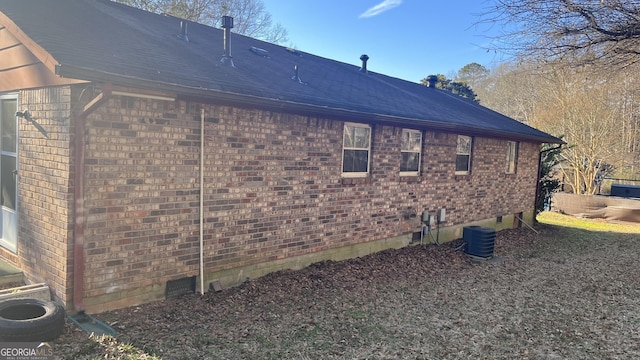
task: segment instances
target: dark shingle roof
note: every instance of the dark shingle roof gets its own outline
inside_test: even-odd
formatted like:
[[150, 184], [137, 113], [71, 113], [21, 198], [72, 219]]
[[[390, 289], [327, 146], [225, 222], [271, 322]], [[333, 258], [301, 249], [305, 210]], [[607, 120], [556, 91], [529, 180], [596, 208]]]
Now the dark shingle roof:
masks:
[[[189, 43], [179, 38], [180, 20], [174, 17], [153, 14], [106, 0], [1, 0], [0, 10], [28, 36], [49, 53], [58, 62], [58, 73], [63, 76], [92, 81], [109, 81], [114, 84], [169, 90], [179, 94], [300, 111], [362, 121], [386, 123], [409, 127], [428, 128], [472, 134], [557, 143], [561, 140], [451, 93], [376, 73], [361, 74], [358, 67], [299, 51], [297, 55], [283, 47], [232, 33], [231, 48], [235, 69], [220, 63], [223, 52], [223, 30], [195, 23], [188, 23]], [[292, 79], [295, 64], [299, 67], [299, 75], [304, 84]], [[252, 46], [269, 52], [267, 58], [251, 51]]]

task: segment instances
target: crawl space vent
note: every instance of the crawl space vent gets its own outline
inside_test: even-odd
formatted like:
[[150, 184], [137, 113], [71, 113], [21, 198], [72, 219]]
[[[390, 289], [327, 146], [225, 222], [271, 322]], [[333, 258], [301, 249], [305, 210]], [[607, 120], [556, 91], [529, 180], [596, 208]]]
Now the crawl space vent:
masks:
[[166, 282], [165, 298], [175, 298], [187, 294], [195, 293], [196, 287], [196, 276], [192, 276], [175, 280], [171, 280]]

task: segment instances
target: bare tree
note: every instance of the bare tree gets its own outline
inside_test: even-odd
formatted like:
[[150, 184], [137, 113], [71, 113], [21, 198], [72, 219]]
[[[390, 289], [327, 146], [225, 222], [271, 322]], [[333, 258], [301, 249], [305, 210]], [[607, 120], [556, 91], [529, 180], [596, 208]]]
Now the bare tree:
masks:
[[211, 4], [202, 15], [210, 22], [215, 23], [221, 16], [226, 15], [234, 17], [234, 31], [240, 34], [256, 38], [275, 43], [283, 43], [288, 41], [286, 29], [278, 23], [274, 24], [270, 13], [268, 13], [262, 0], [208, 0]]
[[640, 162], [640, 111], [637, 100], [640, 93], [640, 0], [486, 0], [492, 4], [481, 17], [480, 21], [502, 26], [503, 35], [494, 39], [493, 48], [514, 55], [518, 62], [503, 64], [493, 70], [481, 87], [474, 87], [484, 105], [556, 135], [562, 135], [569, 144], [562, 152], [566, 179], [577, 193], [593, 194], [596, 190], [596, 178], [616, 166], [620, 174], [625, 167], [633, 172]]
[[620, 176], [626, 176], [637, 174], [640, 167], [640, 105], [637, 103], [640, 98], [640, 65], [635, 65], [610, 74], [607, 80], [611, 85], [613, 94], [612, 98], [621, 118], [621, 123], [618, 131], [621, 132], [621, 136], [620, 143], [616, 146], [620, 146], [626, 154], [620, 171]]
[[562, 153], [567, 162], [563, 168], [567, 179], [571, 184], [575, 193], [595, 194], [597, 189], [597, 177], [604, 175], [612, 175], [605, 173], [611, 169], [610, 165], [620, 162], [620, 150], [614, 145], [619, 138], [619, 118], [607, 98], [606, 89], [592, 89], [588, 91], [566, 91], [557, 102], [560, 106], [556, 108], [558, 117], [556, 121], [556, 133], [560, 132], [564, 134], [569, 145]]
[[487, 8], [487, 12], [481, 16], [483, 22], [503, 25], [504, 35], [496, 39], [494, 46], [503, 51], [509, 51], [528, 56], [537, 56], [547, 60], [562, 58], [578, 64], [592, 63], [618, 67], [624, 67], [640, 61], [640, 6], [640, 1], [631, 0], [492, 0], [496, 5]]
[[192, 21], [214, 26], [218, 25], [221, 17], [225, 15], [234, 17], [234, 32], [274, 43], [284, 43], [288, 41], [288, 32], [279, 22], [274, 24], [271, 15], [266, 9], [262, 0], [115, 0], [115, 1], [145, 10], [157, 13], [163, 13]]
[[483, 83], [477, 89], [482, 104], [528, 124], [558, 136], [563, 135], [568, 144], [562, 153], [565, 182], [575, 191], [581, 193], [592, 193], [596, 191], [597, 179], [615, 169], [617, 176], [626, 176], [638, 168], [640, 157], [640, 107], [636, 104], [640, 93], [640, 63], [614, 72], [605, 72], [601, 68], [585, 65], [579, 68], [573, 67], [564, 62], [542, 62], [504, 63], [492, 70]]
[[477, 94], [481, 104], [506, 115], [532, 126], [536, 126], [535, 121], [535, 114], [538, 107], [542, 105], [539, 100], [537, 94], [539, 90], [535, 63], [511, 63], [505, 62], [492, 69], [486, 76], [473, 87]]

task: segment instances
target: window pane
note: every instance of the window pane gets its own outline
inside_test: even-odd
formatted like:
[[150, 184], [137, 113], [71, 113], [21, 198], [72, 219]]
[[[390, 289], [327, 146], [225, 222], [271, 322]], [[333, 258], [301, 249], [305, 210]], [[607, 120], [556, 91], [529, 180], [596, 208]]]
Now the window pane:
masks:
[[419, 153], [407, 152], [402, 152], [402, 161], [400, 171], [405, 172], [419, 172]]
[[14, 172], [16, 169], [16, 157], [3, 155], [0, 158], [1, 165], [0, 172], [1, 204], [6, 207], [15, 210], [16, 196], [16, 176]]
[[406, 131], [403, 131], [402, 135], [401, 146], [401, 150], [404, 151], [408, 151], [410, 147], [410, 132]]
[[422, 134], [418, 132], [411, 132], [410, 135], [410, 145], [408, 150], [410, 151], [417, 152], [421, 152], [421, 142]]
[[355, 128], [352, 126], [345, 125], [344, 127], [343, 146], [344, 147], [349, 148], [353, 148], [354, 146], [354, 132]]
[[408, 131], [404, 130], [402, 135], [402, 139], [401, 150], [404, 151], [421, 152], [421, 142], [422, 134], [419, 132]]
[[1, 107], [2, 111], [1, 135], [2, 151], [16, 153], [16, 121], [17, 101], [14, 99], [7, 99], [2, 101]]
[[368, 149], [369, 147], [370, 134], [370, 130], [369, 128], [359, 127], [355, 127], [354, 130], [354, 138], [355, 142], [354, 146], [355, 148], [364, 149]]
[[470, 154], [471, 152], [471, 137], [465, 136], [458, 136], [457, 149], [457, 153], [460, 154]]
[[470, 156], [468, 155], [457, 155], [456, 160], [456, 170], [454, 171], [469, 171], [469, 162]]
[[515, 142], [508, 142], [507, 155], [507, 167], [506, 172], [509, 173], [513, 173], [515, 172], [515, 168], [517, 149], [517, 143]]
[[344, 150], [343, 172], [368, 172], [368, 151], [364, 150]]

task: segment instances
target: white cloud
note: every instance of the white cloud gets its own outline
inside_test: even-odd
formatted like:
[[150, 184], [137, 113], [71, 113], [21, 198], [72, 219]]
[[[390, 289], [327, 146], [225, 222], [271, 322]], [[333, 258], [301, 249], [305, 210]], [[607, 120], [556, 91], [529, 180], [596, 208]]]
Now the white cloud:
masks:
[[370, 8], [363, 13], [358, 17], [362, 18], [366, 18], [375, 16], [381, 13], [396, 7], [402, 3], [402, 0], [383, 0], [381, 3]]

